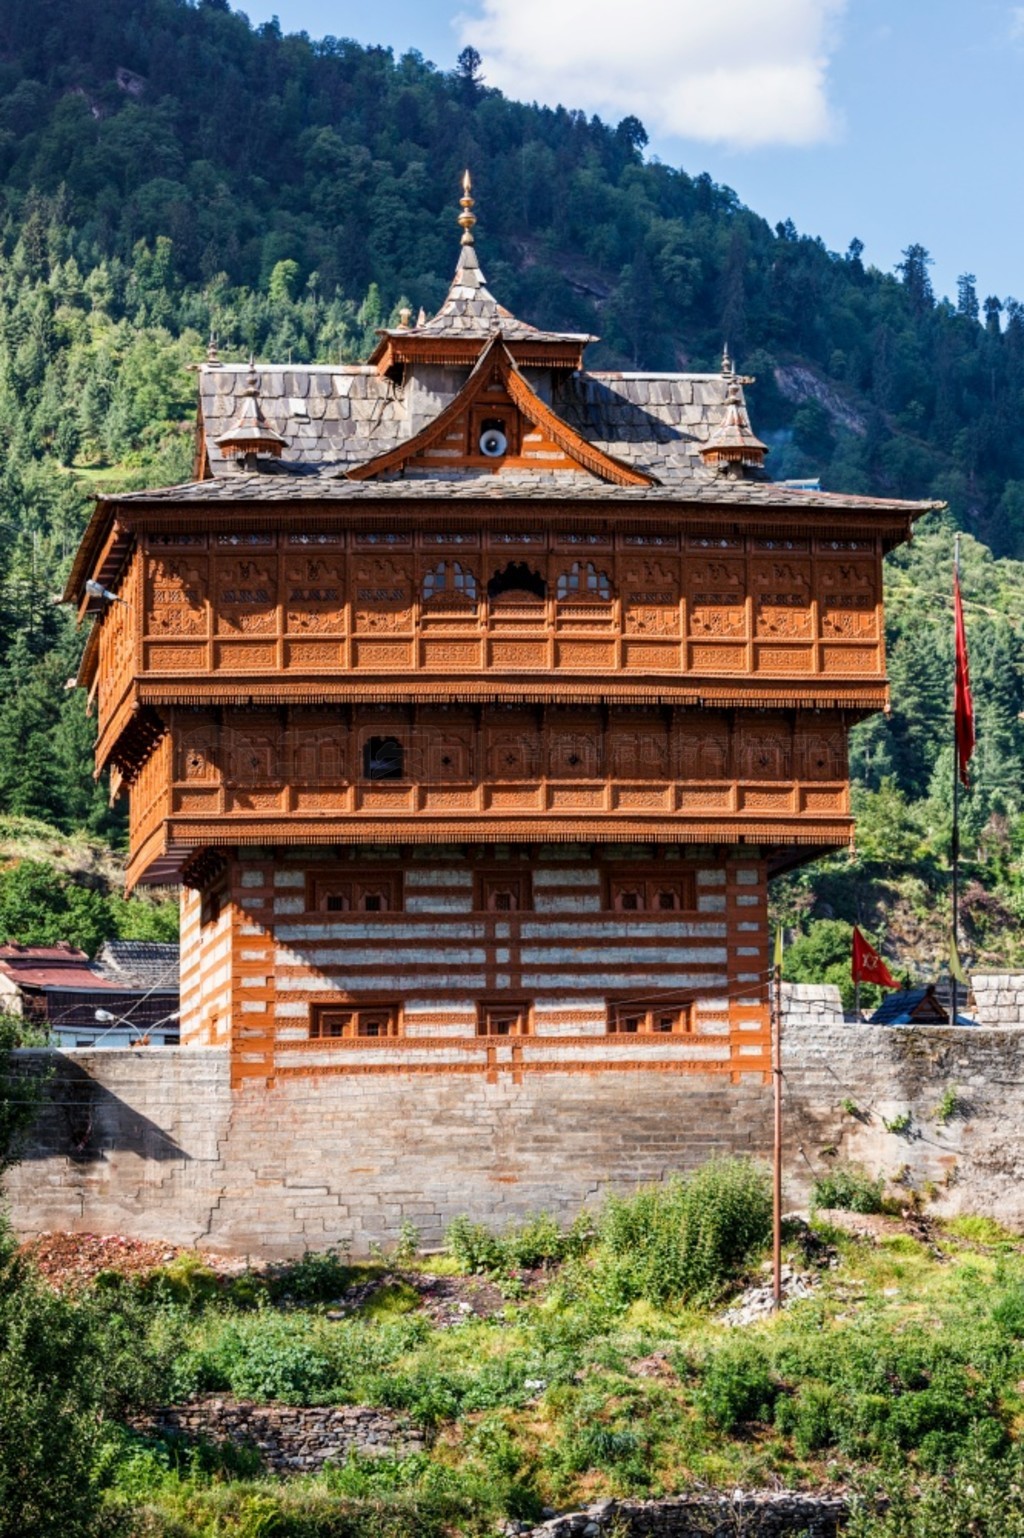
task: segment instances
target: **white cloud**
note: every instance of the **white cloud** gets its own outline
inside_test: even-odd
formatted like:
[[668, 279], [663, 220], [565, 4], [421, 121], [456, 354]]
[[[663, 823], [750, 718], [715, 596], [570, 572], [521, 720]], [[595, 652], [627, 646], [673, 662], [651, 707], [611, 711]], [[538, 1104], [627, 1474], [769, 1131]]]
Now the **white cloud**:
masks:
[[514, 97], [597, 112], [613, 121], [629, 113], [641, 117], [652, 136], [680, 136], [745, 149], [768, 145], [810, 145], [833, 136], [835, 124], [827, 93], [829, 56], [836, 44], [836, 25], [848, 0], [683, 0], [479, 0], [481, 15], [460, 15], [455, 22], [461, 45], [471, 44], [483, 55], [486, 81]]
[[1012, 42], [1024, 41], [1024, 5], [1012, 5], [1009, 11], [1009, 35]]

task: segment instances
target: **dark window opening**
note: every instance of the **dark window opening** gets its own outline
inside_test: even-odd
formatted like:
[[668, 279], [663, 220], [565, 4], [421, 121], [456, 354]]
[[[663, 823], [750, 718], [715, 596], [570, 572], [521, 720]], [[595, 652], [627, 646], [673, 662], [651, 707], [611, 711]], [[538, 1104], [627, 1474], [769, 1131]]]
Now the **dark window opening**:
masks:
[[691, 1006], [684, 1004], [651, 1009], [640, 1009], [626, 1006], [610, 1005], [608, 1012], [608, 1032], [614, 1034], [687, 1034], [692, 1030], [690, 1010]]
[[393, 1038], [399, 1036], [399, 1011], [396, 1005], [379, 1005], [356, 1008], [352, 1007], [326, 1006], [315, 1007], [312, 1016], [310, 1034], [314, 1039], [333, 1038], [347, 1039], [358, 1038]]
[[395, 737], [373, 737], [364, 745], [364, 778], [371, 780], [402, 779], [404, 774], [404, 752], [401, 744]]
[[492, 1004], [483, 1003], [478, 1006], [477, 1034], [483, 1036], [517, 1037], [528, 1034], [530, 1025], [530, 1005], [525, 1002]]
[[510, 562], [504, 569], [494, 574], [488, 582], [488, 598], [493, 599], [504, 596], [512, 596], [522, 599], [546, 599], [546, 585], [543, 577], [524, 562]]

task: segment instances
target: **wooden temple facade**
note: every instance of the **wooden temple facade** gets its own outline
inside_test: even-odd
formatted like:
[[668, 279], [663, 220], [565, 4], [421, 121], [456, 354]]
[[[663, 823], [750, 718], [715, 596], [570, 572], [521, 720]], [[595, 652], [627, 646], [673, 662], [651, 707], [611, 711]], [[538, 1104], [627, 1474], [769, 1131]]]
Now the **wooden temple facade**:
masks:
[[80, 549], [68, 594], [94, 622], [81, 673], [99, 712], [97, 763], [130, 798], [130, 883], [182, 884], [182, 1044], [230, 1046], [235, 1084], [313, 1073], [512, 1073], [559, 1070], [760, 1073], [767, 1067], [767, 884], [772, 874], [850, 841], [846, 736], [853, 722], [886, 705], [881, 560], [929, 505], [812, 492], [770, 482], [732, 364], [712, 375], [587, 372], [586, 337], [538, 330], [512, 317], [489, 293], [477, 260], [467, 184], [457, 274], [439, 315], [387, 330], [366, 365], [255, 367], [208, 361], [201, 369], [196, 481], [184, 486], [102, 499]]

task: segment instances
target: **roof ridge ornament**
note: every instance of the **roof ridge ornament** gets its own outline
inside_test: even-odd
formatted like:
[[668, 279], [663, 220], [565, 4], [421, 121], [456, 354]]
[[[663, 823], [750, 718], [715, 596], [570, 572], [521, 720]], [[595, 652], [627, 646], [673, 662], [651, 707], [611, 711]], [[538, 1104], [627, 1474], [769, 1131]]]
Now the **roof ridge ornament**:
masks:
[[228, 429], [213, 441], [227, 458], [241, 458], [244, 471], [248, 473], [258, 473], [258, 455], [262, 453], [278, 459], [288, 445], [287, 439], [270, 426], [263, 412], [260, 397], [260, 377], [257, 371], [254, 354], [251, 354], [245, 388], [241, 392], [235, 417]]
[[734, 369], [732, 360], [727, 339], [723, 344], [721, 364], [721, 371], [724, 376], [729, 377], [734, 374]]
[[475, 205], [475, 201], [471, 195], [472, 182], [470, 172], [468, 168], [463, 172], [462, 185], [463, 194], [460, 200], [460, 206], [462, 210], [457, 221], [462, 229], [461, 246], [471, 246], [475, 244], [473, 229], [477, 221], [471, 210]]
[[726, 387], [723, 413], [718, 425], [699, 451], [704, 464], [730, 476], [742, 476], [746, 470], [761, 470], [768, 448], [753, 432], [743, 393], [741, 378], [734, 373], [727, 346], [723, 353], [722, 374]]

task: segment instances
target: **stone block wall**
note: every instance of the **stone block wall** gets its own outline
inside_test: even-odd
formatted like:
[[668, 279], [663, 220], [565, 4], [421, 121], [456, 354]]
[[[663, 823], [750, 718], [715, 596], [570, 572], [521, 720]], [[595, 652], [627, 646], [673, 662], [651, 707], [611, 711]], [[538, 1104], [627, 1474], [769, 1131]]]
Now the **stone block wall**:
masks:
[[995, 1027], [1024, 1027], [1024, 973], [1007, 973], [983, 972], [973, 974], [971, 979], [974, 1004], [974, 1016], [980, 1025]]
[[142, 1432], [179, 1436], [190, 1441], [231, 1442], [256, 1449], [265, 1468], [277, 1474], [316, 1473], [328, 1462], [341, 1463], [350, 1455], [404, 1458], [425, 1450], [427, 1437], [404, 1417], [378, 1409], [353, 1405], [305, 1407], [276, 1404], [264, 1405], [210, 1395], [180, 1406], [165, 1407], [133, 1420], [134, 1428]]
[[[462, 1211], [497, 1228], [544, 1208], [564, 1221], [611, 1190], [622, 1191], [690, 1169], [717, 1152], [768, 1156], [771, 1146], [771, 1087], [762, 1074], [667, 1073], [651, 1066], [601, 1073], [587, 1063], [520, 1076], [498, 1062], [492, 1074], [337, 1074], [250, 1083], [232, 1092], [226, 1047], [58, 1052], [48, 1098], [23, 1161], [5, 1178], [14, 1222], [23, 1234], [52, 1229], [131, 1234], [243, 1254], [280, 1256], [347, 1242], [356, 1256], [396, 1238], [403, 1220], [413, 1222], [427, 1246], [439, 1244], [448, 1221]], [[788, 991], [784, 1046], [787, 1206], [805, 1202], [814, 1176], [839, 1156], [926, 1191], [940, 1213], [985, 1212], [1024, 1230], [1024, 1032], [1003, 1028], [887, 1028], [843, 1021], [834, 990], [795, 988]], [[46, 1055], [22, 1053], [25, 1072]]]

